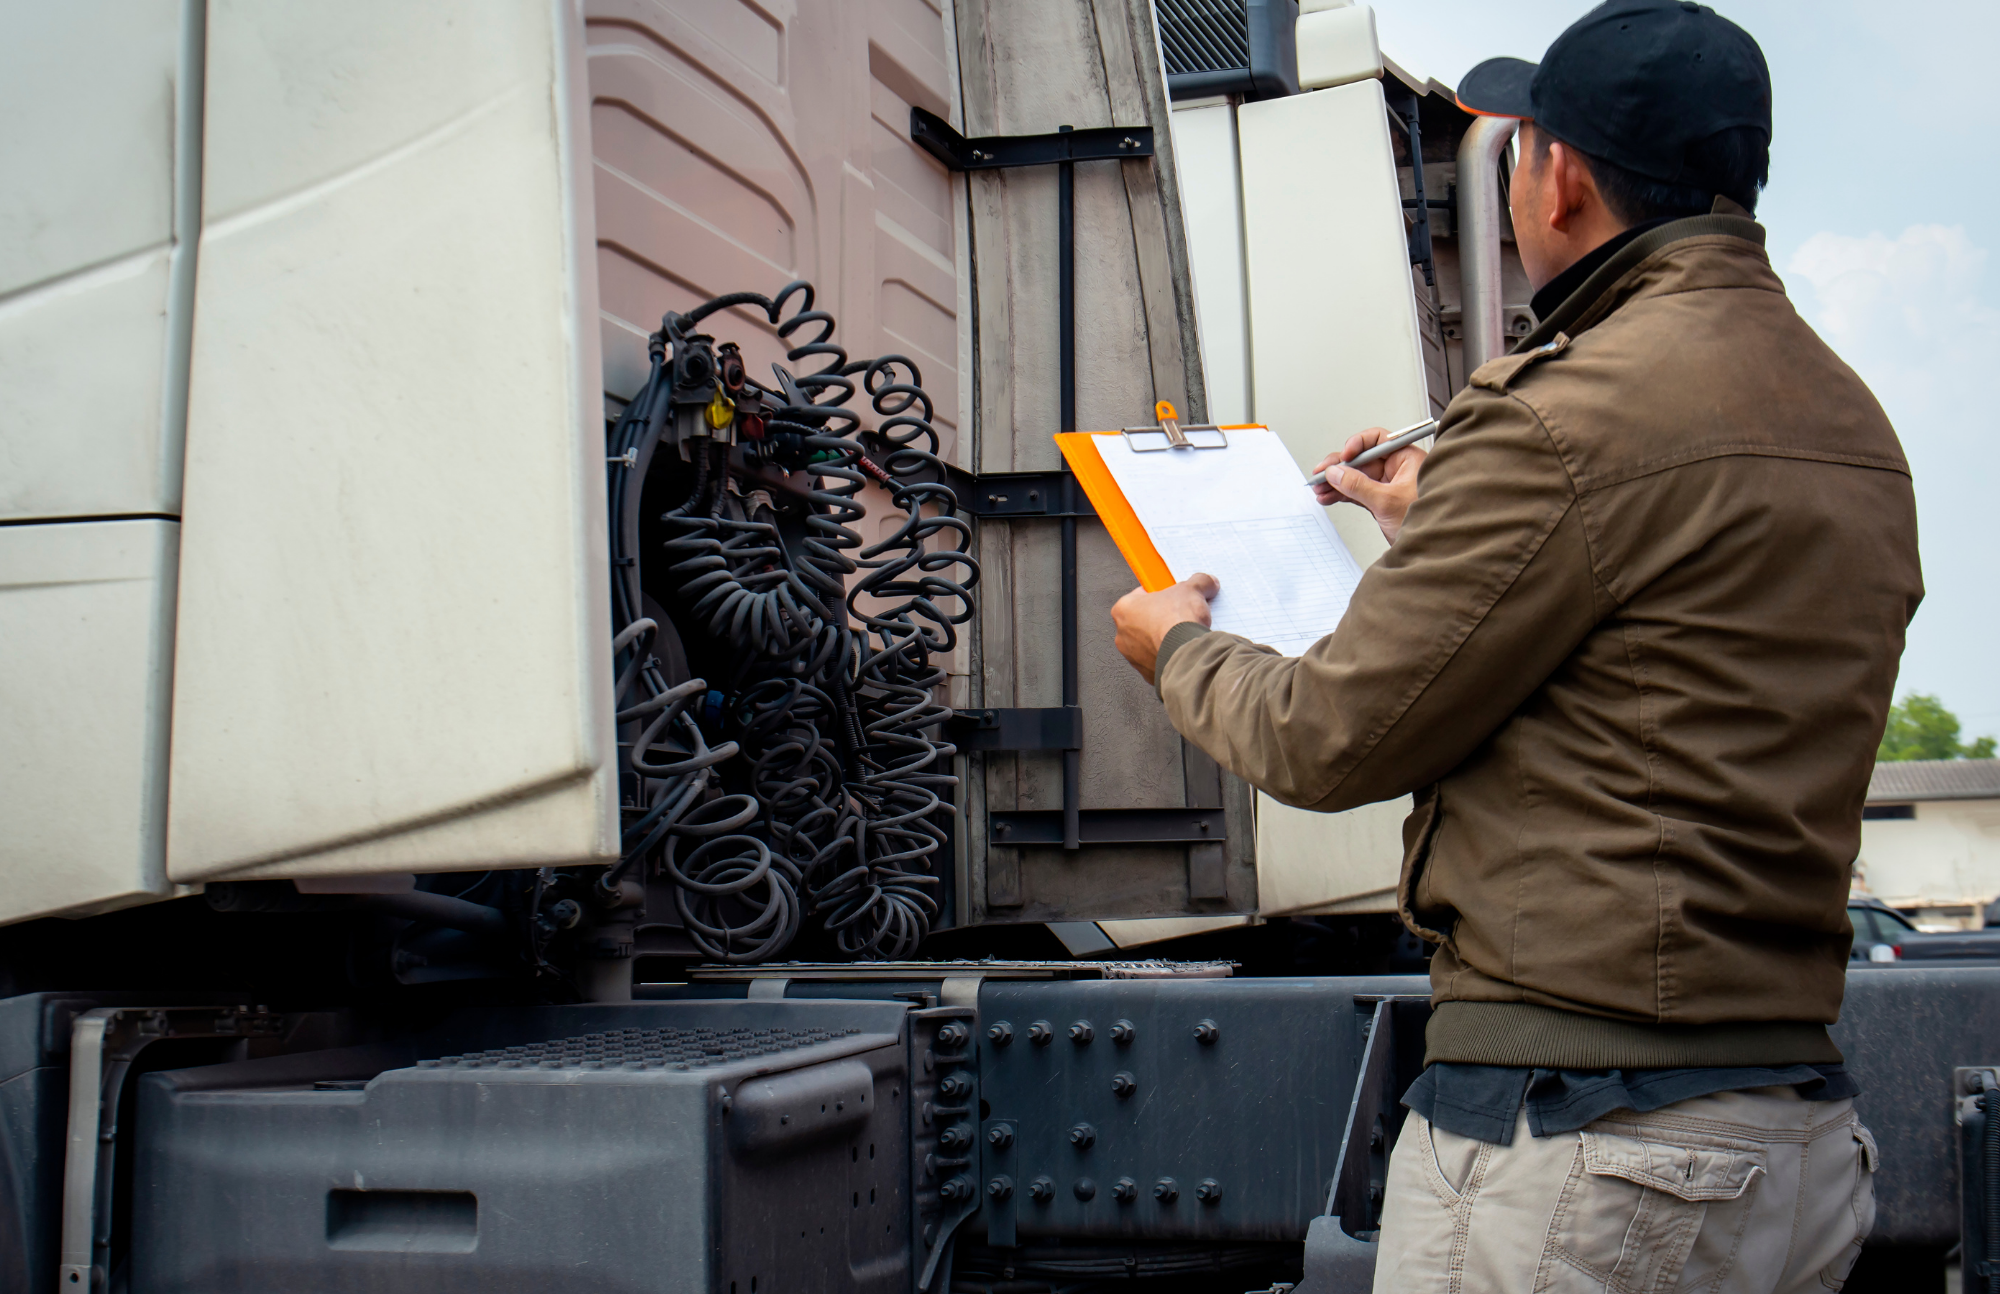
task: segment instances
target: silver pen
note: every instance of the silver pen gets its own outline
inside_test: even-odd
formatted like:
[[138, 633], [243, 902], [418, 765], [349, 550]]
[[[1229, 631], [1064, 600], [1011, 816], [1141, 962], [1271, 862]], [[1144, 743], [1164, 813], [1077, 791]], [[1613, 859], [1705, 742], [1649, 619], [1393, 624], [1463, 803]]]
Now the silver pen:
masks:
[[[1438, 425], [1436, 419], [1426, 419], [1396, 433], [1391, 437], [1364, 451], [1352, 460], [1339, 466], [1356, 467], [1376, 461], [1433, 433]], [[1326, 484], [1325, 472], [1321, 471], [1309, 478], [1306, 483], [1310, 487]]]

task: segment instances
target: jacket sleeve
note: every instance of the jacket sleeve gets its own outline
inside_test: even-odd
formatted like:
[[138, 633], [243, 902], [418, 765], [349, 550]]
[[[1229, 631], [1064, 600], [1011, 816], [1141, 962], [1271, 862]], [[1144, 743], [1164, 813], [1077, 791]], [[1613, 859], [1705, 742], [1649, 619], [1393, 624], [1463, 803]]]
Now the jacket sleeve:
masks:
[[1234, 773], [1285, 803], [1330, 812], [1405, 794], [1435, 782], [1473, 752], [1555, 671], [1612, 606], [1596, 579], [1570, 476], [1537, 415], [1513, 396], [1474, 388], [1462, 394], [1419, 478], [1419, 495], [1394, 546], [1366, 572], [1339, 627], [1300, 658], [1286, 658], [1231, 634], [1197, 634], [1174, 649], [1158, 676], [1159, 690], [1175, 728]]

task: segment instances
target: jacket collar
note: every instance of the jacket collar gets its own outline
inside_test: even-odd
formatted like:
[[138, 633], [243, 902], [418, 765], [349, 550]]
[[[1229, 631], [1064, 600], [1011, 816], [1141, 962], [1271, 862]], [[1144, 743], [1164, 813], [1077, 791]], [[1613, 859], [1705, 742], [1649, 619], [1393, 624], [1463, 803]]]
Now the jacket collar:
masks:
[[1595, 309], [1615, 285], [1642, 262], [1668, 245], [1694, 238], [1721, 235], [1747, 240], [1762, 248], [1765, 244], [1765, 230], [1740, 205], [1719, 196], [1711, 213], [1677, 220], [1647, 231], [1623, 247], [1592, 274], [1528, 334], [1517, 342], [1509, 353], [1521, 353], [1548, 343], [1560, 332], [1573, 336], [1600, 320], [1604, 312]]

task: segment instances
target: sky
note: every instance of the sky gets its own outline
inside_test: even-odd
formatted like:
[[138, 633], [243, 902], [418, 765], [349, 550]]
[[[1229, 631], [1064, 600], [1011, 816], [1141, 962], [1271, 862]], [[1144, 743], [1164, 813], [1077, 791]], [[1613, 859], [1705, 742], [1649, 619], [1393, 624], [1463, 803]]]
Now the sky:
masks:
[[[1910, 630], [1897, 692], [1933, 692], [1964, 721], [1966, 738], [2000, 732], [2000, 404], [1985, 385], [1990, 365], [2000, 367], [2000, 154], [1992, 129], [1985, 80], [2000, 42], [2000, 5], [1990, 0], [1738, 0], [1713, 6], [1759, 40], [1774, 81], [1774, 122], [1770, 182], [1758, 209], [1774, 264], [1803, 315], [1868, 384], [1893, 420], [1913, 468], [1927, 596]], [[1578, 0], [1374, 0], [1381, 48], [1406, 69], [1452, 84], [1475, 62], [1501, 54], [1536, 60], [1555, 36], [1590, 7]]]

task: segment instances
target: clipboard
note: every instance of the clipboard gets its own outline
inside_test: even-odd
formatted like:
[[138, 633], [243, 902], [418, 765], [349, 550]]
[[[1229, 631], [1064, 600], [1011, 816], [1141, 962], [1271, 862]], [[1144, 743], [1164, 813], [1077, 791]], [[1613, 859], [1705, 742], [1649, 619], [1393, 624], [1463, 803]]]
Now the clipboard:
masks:
[[1161, 426], [1114, 431], [1058, 433], [1053, 439], [1142, 588], [1156, 593], [1202, 569], [1216, 576], [1222, 588], [1211, 604], [1212, 627], [1270, 646], [1286, 656], [1299, 656], [1338, 625], [1362, 574], [1287, 448], [1267, 426], [1179, 427], [1170, 404], [1160, 402]]
[[[1265, 429], [1262, 424], [1249, 424], [1180, 426], [1174, 404], [1162, 400], [1155, 405], [1160, 425], [1119, 429], [1114, 432], [1066, 432], [1053, 435], [1059, 450], [1143, 589], [1157, 593], [1177, 582], [1100, 453], [1096, 439], [1106, 436], [1120, 436], [1134, 452], [1187, 452], [1228, 449], [1227, 432]], [[1156, 436], [1163, 438], [1160, 447], [1143, 446], [1133, 438]], [[1218, 439], [1209, 441], [1206, 434], [1213, 433]]]

